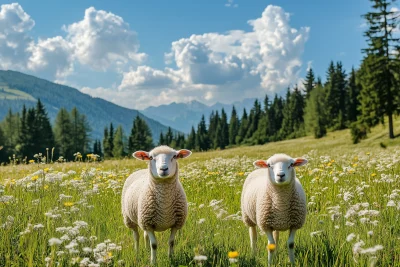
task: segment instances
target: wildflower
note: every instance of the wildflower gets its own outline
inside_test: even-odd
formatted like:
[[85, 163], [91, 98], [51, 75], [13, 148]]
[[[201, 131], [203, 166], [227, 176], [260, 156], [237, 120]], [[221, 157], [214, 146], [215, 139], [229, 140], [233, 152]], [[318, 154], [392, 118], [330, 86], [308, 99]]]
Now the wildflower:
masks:
[[44, 228], [44, 225], [42, 224], [37, 224], [33, 226], [33, 228], [34, 230], [38, 230]]
[[372, 172], [371, 177], [374, 177], [378, 174], [374, 173], [373, 173]]
[[64, 202], [64, 206], [66, 207], [70, 207], [74, 205], [74, 203], [72, 202]]
[[352, 233], [348, 235], [346, 239], [347, 242], [349, 242], [353, 240], [356, 235], [353, 233]]
[[206, 219], [202, 218], [200, 220], [199, 218], [198, 224], [201, 224], [205, 222], [205, 220]]
[[395, 201], [391, 200], [387, 203], [388, 208], [389, 207], [395, 207], [396, 205]]
[[229, 251], [228, 253], [228, 257], [231, 258], [237, 258], [239, 255], [240, 254], [236, 251]]
[[311, 232], [310, 235], [311, 237], [319, 235], [319, 234], [323, 232], [321, 231], [314, 231], [316, 232]]
[[38, 180], [39, 176], [37, 175], [35, 176], [34, 176], [30, 179], [33, 181], [34, 181]]
[[268, 251], [272, 251], [271, 252], [275, 251], [276, 247], [276, 245], [274, 244], [268, 244], [267, 247]]
[[51, 238], [50, 237], [49, 242], [48, 240], [50, 246], [56, 245], [60, 245], [63, 241], [57, 238], [53, 238], [55, 237]]
[[193, 259], [196, 261], [203, 262], [201, 261], [206, 261], [207, 260], [207, 256], [203, 255], [196, 255]]
[[47, 172], [49, 171], [49, 168], [46, 168], [42, 171]]
[[44, 187], [43, 187], [45, 190], [49, 188], [49, 186], [48, 185], [44, 185]]

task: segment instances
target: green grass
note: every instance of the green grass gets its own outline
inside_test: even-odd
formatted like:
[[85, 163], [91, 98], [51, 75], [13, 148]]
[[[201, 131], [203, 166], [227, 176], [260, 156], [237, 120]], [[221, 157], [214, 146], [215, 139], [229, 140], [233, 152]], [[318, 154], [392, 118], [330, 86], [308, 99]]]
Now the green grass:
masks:
[[[358, 145], [351, 144], [349, 130], [332, 133], [319, 140], [308, 137], [258, 146], [233, 148], [228, 150], [196, 153], [180, 162], [181, 179], [189, 201], [189, 216], [184, 227], [177, 235], [175, 257], [171, 261], [167, 256], [167, 232], [157, 234], [158, 242], [158, 266], [196, 266], [194, 260], [195, 252], [208, 257], [202, 266], [229, 266], [228, 251], [239, 251], [238, 266], [267, 266], [266, 235], [261, 235], [258, 241], [258, 255], [254, 258], [251, 254], [247, 227], [238, 219], [240, 215], [240, 195], [245, 176], [254, 169], [251, 162], [260, 158], [265, 159], [277, 152], [286, 153], [294, 157], [303, 156], [309, 160], [309, 164], [296, 170], [305, 190], [309, 204], [306, 224], [296, 234], [296, 266], [369, 266], [372, 261], [378, 266], [400, 266], [400, 163], [399, 138], [392, 140], [387, 139], [386, 129], [380, 126], [372, 130], [369, 138]], [[101, 266], [149, 266], [151, 254], [143, 246], [142, 231], [140, 255], [136, 255], [133, 248], [133, 235], [123, 224], [120, 208], [121, 188], [126, 177], [135, 170], [146, 167], [146, 163], [133, 159], [97, 163], [78, 163], [0, 167], [0, 181], [4, 192], [0, 193], [0, 266], [45, 266], [46, 257], [50, 266], [79, 266], [84, 257], [93, 262], [102, 258]], [[288, 233], [281, 233], [277, 260], [278, 266], [289, 266], [286, 245]], [[363, 250], [381, 244], [382, 249], [373, 254], [353, 253], [354, 244], [363, 240]], [[76, 232], [68, 234], [70, 240], [66, 240], [60, 245], [49, 246], [49, 239], [53, 237], [60, 238], [65, 235], [65, 231]], [[84, 247], [94, 249], [106, 240], [105, 250], [87, 253], [83, 252]], [[65, 247], [78, 237], [82, 241], [71, 247], [72, 253]], [[84, 221], [88, 226], [77, 229], [75, 221]], [[362, 215], [362, 210], [373, 210], [379, 213]], [[356, 236], [350, 242], [345, 239], [352, 233]], [[400, 123], [397, 119], [395, 132], [400, 132]], [[212, 200], [219, 200], [220, 204], [209, 206]], [[34, 230], [39, 223], [44, 227]], [[61, 199], [63, 194], [72, 197]], [[381, 143], [385, 144], [387, 148], [383, 150]], [[394, 202], [395, 207], [386, 205]]]
[[1, 83], [0, 84], [0, 99], [19, 100], [25, 100], [36, 101], [36, 99], [32, 96], [29, 94], [19, 90], [10, 88], [8, 86]]

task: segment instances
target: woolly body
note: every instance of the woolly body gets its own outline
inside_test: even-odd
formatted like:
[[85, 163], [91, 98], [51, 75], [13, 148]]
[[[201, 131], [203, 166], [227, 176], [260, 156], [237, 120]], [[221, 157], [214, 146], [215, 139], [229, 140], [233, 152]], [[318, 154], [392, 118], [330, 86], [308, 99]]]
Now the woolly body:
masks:
[[258, 225], [264, 232], [268, 229], [282, 231], [290, 229], [300, 229], [303, 225], [305, 221], [307, 211], [306, 206], [306, 199], [304, 191], [298, 179], [297, 178], [289, 184], [285, 186], [277, 186], [272, 184], [267, 177], [269, 173], [268, 169], [258, 169], [249, 174], [244, 184], [241, 201], [243, 220], [247, 226], [254, 226]]

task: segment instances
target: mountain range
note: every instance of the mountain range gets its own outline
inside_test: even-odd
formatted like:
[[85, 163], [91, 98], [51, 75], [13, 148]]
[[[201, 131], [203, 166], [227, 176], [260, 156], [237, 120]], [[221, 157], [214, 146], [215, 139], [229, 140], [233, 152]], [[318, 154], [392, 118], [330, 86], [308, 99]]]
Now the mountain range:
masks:
[[248, 98], [231, 104], [225, 104], [217, 102], [216, 104], [209, 106], [195, 100], [187, 103], [173, 103], [166, 105], [161, 105], [156, 107], [152, 106], [140, 111], [149, 118], [156, 120], [165, 125], [168, 125], [177, 130], [188, 134], [191, 130], [193, 125], [197, 132], [197, 126], [201, 119], [202, 115], [204, 115], [207, 123], [210, 115], [212, 111], [216, 111], [220, 112], [223, 107], [229, 119], [234, 105], [240, 118], [242, 115], [244, 107], [248, 113], [254, 104], [255, 98]]
[[133, 123], [134, 118], [138, 115], [146, 121], [150, 128], [155, 141], [157, 141], [161, 132], [167, 132], [167, 127], [159, 122], [144, 115], [137, 110], [125, 108], [100, 98], [95, 98], [83, 93], [76, 89], [71, 87], [58, 84], [29, 75], [14, 71], [4, 71], [0, 70], [0, 120], [3, 120], [10, 108], [14, 112], [21, 112], [23, 105], [27, 107], [31, 107], [35, 106], [38, 98], [43, 103], [48, 113], [51, 123], [53, 123], [60, 108], [63, 107], [69, 111], [76, 106], [79, 112], [86, 115], [91, 128], [91, 139], [103, 139], [104, 128], [112, 122], [115, 129], [118, 125], [122, 125], [126, 136], [129, 136]]

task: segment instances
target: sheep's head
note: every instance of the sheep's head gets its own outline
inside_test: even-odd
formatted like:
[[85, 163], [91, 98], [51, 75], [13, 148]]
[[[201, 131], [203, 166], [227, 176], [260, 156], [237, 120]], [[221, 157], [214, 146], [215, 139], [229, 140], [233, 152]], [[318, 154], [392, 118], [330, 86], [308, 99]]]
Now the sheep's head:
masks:
[[149, 160], [149, 168], [152, 174], [155, 179], [167, 179], [172, 177], [176, 174], [177, 168], [177, 160], [183, 158], [189, 157], [192, 152], [186, 149], [182, 149], [177, 151], [167, 146], [160, 146], [155, 148], [149, 152], [143, 151], [137, 151], [133, 153], [133, 157], [134, 157], [140, 160]]
[[295, 178], [295, 173], [294, 166], [300, 166], [305, 165], [308, 161], [303, 158], [292, 158], [284, 154], [275, 154], [266, 161], [264, 160], [258, 160], [253, 163], [254, 166], [261, 168], [267, 168], [269, 173], [268, 177], [273, 184], [278, 185], [283, 185], [290, 184]]

